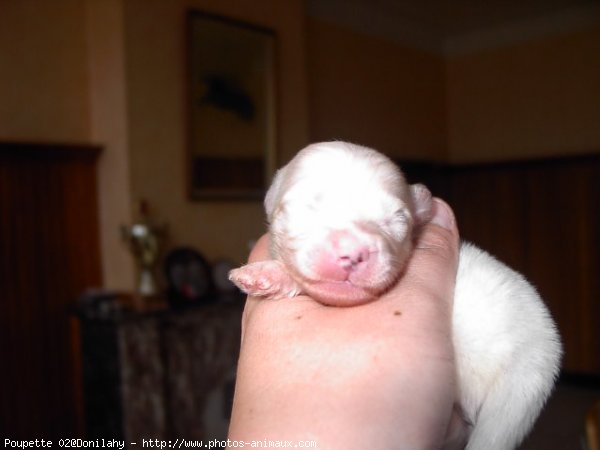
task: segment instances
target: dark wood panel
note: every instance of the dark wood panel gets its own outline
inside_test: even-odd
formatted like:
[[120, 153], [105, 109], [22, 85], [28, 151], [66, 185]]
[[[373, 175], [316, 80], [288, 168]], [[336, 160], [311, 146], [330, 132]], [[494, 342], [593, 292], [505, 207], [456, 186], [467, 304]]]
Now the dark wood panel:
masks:
[[528, 274], [551, 309], [564, 337], [565, 353], [563, 367], [575, 368], [581, 366], [584, 358], [583, 343], [583, 333], [579, 332], [584, 322], [579, 306], [583, 299], [585, 287], [581, 282], [579, 275], [580, 269], [580, 249], [577, 245], [577, 223], [579, 213], [576, 209], [572, 189], [568, 184], [572, 177], [568, 170], [561, 168], [532, 168], [529, 177], [528, 243], [527, 262]]
[[565, 349], [564, 368], [581, 371], [589, 369], [600, 373], [598, 323], [598, 304], [600, 297], [597, 280], [600, 275], [599, 255], [600, 249], [598, 234], [600, 178], [600, 164], [570, 162], [557, 165], [530, 169], [529, 185], [528, 252], [527, 266], [529, 275], [549, 305], [555, 316], [564, 337]]
[[458, 169], [453, 172], [449, 197], [455, 212], [462, 238], [485, 249], [502, 261], [519, 271], [525, 271], [526, 229], [524, 219], [527, 209], [524, 175], [524, 169], [517, 167], [511, 167], [501, 171], [501, 175], [493, 168], [485, 167], [480, 170], [469, 168]]
[[452, 168], [447, 165], [412, 161], [406, 162], [396, 161], [401, 168], [405, 175], [407, 180], [410, 184], [419, 183], [425, 184], [435, 196], [447, 199], [450, 189], [450, 183], [452, 172]]
[[99, 149], [79, 146], [0, 144], [0, 284], [3, 294], [0, 298], [0, 352], [4, 362], [0, 377], [3, 394], [0, 413], [0, 433], [25, 439], [37, 436], [56, 438], [76, 435], [82, 428], [77, 377], [73, 374], [78, 366], [78, 355], [73, 353], [74, 343], [67, 309], [86, 287], [101, 285], [98, 237], [95, 161]]
[[[565, 346], [564, 370], [577, 373], [600, 373], [600, 155], [489, 164], [475, 164], [450, 166], [404, 163], [410, 180], [431, 183], [435, 194], [447, 200], [454, 209], [463, 239], [472, 241], [529, 278], [538, 289], [549, 307], [558, 324]], [[417, 177], [409, 175], [414, 166]]]

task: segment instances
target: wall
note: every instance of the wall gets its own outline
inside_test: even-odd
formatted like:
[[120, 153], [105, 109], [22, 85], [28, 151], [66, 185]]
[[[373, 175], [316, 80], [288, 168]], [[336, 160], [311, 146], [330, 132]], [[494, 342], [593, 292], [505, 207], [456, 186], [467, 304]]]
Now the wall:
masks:
[[[111, 28], [119, 25], [119, 21], [107, 16], [89, 14], [94, 9], [109, 7], [113, 12], [119, 9], [115, 1], [89, 2], [82, 0], [65, 0], [54, 2], [39, 0], [24, 1], [3, 1], [1, 6], [0, 25], [0, 140], [73, 143], [96, 142], [107, 144], [99, 161], [99, 205], [100, 237], [103, 256], [102, 263], [104, 279], [110, 286], [119, 288], [130, 286], [133, 279], [133, 268], [131, 260], [118, 237], [118, 224], [128, 222], [130, 204], [129, 200], [127, 155], [125, 144], [113, 145], [115, 140], [123, 136], [126, 123], [116, 112], [118, 105], [113, 94], [117, 89], [108, 85], [109, 79], [123, 91], [122, 78], [113, 76], [117, 66], [112, 49], [123, 45]], [[109, 133], [104, 124], [108, 121], [121, 130]]]
[[191, 7], [271, 27], [279, 35], [279, 159], [282, 164], [309, 140], [346, 139], [376, 147], [398, 158], [444, 160], [459, 162], [497, 160], [558, 154], [597, 152], [600, 148], [600, 64], [600, 30], [598, 26], [495, 48], [444, 58], [313, 19], [305, 19], [302, 1], [200, 0], [64, 0], [49, 2], [42, 0], [3, 0], [0, 18], [0, 140], [94, 142], [106, 146], [99, 163], [101, 237], [105, 285], [109, 287], [128, 288], [134, 284], [131, 257], [120, 241], [118, 225], [131, 222], [133, 205], [140, 198], [147, 198], [158, 216], [171, 224], [171, 245], [188, 244], [198, 247], [211, 259], [223, 256], [242, 261], [245, 257], [247, 240], [257, 237], [265, 229], [261, 202], [188, 202], [185, 195], [184, 12]]
[[501, 160], [597, 152], [600, 148], [600, 73], [597, 57], [600, 52], [600, 26], [593, 25], [578, 31], [574, 30], [520, 40], [516, 37], [509, 43], [494, 46], [494, 39], [487, 36], [488, 44], [464, 53], [442, 56], [404, 47], [389, 40], [363, 34], [315, 18], [307, 21], [311, 140], [345, 139], [375, 147], [391, 155], [408, 159], [446, 160], [458, 163]]
[[0, 8], [0, 139], [7, 140], [86, 142], [89, 136], [89, 106], [84, 11], [84, 0], [64, 0], [60, 2], [49, 2], [41, 0], [25, 1], [2, 1]]
[[354, 32], [348, 29], [310, 18], [308, 22], [308, 72], [310, 91], [310, 109], [311, 141], [336, 139], [347, 140], [376, 148], [390, 155], [411, 159], [444, 160], [446, 155], [446, 143], [444, 62], [441, 57], [421, 50], [414, 50], [380, 38]]
[[447, 64], [447, 102], [448, 146], [450, 159], [455, 162], [498, 160], [596, 152], [600, 151], [600, 66], [597, 59], [600, 54], [600, 25], [583, 30], [536, 39], [525, 42], [449, 58]]
[[278, 128], [280, 161], [284, 161], [307, 143], [308, 135], [305, 66], [303, 7], [301, 0], [281, 2], [277, 0], [257, 2], [249, 0], [242, 1], [190, 0], [162, 1], [128, 0], [124, 7], [128, 97], [129, 143], [132, 173], [131, 191], [133, 200], [146, 198], [157, 216], [169, 222], [170, 245], [193, 245], [210, 259], [226, 257], [242, 262], [247, 258], [248, 241], [258, 238], [265, 230], [262, 201], [191, 202], [187, 199], [185, 181], [186, 120], [185, 85], [185, 50], [184, 46], [185, 14], [189, 7], [234, 18], [274, 29], [278, 37]]
[[122, 225], [132, 223], [133, 218], [132, 209], [130, 157], [129, 152], [129, 124], [127, 114], [127, 100], [128, 94], [125, 73], [124, 27], [122, 0], [86, 1], [87, 55], [90, 85], [90, 139], [103, 145], [104, 149], [98, 164], [100, 238], [103, 257], [102, 262], [104, 285], [113, 289], [131, 289], [135, 271], [132, 259], [121, 238], [120, 229]]
[[308, 135], [305, 59], [304, 13], [302, 1], [200, 0], [163, 1], [159, 0], [64, 0], [52, 2], [42, 0], [18, 1], [2, 1], [0, 20], [0, 140], [95, 142], [105, 147], [99, 162], [99, 200], [104, 283], [107, 288], [128, 289], [134, 286], [134, 272], [131, 257], [120, 239], [119, 226], [133, 221], [135, 203], [141, 198], [147, 199], [156, 215], [170, 224], [170, 245], [188, 244], [197, 247], [210, 259], [225, 256], [242, 262], [246, 258], [248, 241], [259, 236], [265, 228], [261, 202], [188, 202], [185, 191], [185, 104], [184, 19], [187, 8], [195, 8], [274, 28], [279, 38], [278, 66], [279, 160], [284, 161], [307, 143]]
[[101, 144], [104, 148], [98, 164], [100, 238], [102, 251], [103, 283], [112, 288], [128, 288], [132, 286], [134, 273], [131, 258], [120, 239], [118, 226], [131, 221], [131, 210], [127, 140], [127, 122], [124, 110], [125, 89], [122, 52], [123, 40], [121, 12], [122, 0], [105, 0], [101, 2], [81, 0], [64, 0], [53, 2], [42, 0], [16, 1], [2, 1], [0, 20], [0, 140], [72, 143], [92, 142]]

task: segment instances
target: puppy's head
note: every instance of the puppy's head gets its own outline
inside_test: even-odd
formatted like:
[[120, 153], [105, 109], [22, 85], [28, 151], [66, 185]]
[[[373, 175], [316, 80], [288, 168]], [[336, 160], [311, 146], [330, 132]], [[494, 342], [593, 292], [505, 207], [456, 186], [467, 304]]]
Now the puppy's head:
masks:
[[397, 166], [385, 156], [371, 149], [341, 142], [332, 142], [312, 145], [299, 152], [292, 161], [278, 172], [264, 201], [270, 225], [272, 253], [286, 264], [292, 275], [303, 287], [305, 292], [324, 303], [334, 305], [354, 305], [372, 300], [384, 291], [396, 280], [404, 265], [412, 247], [412, 232], [415, 225], [425, 220], [431, 206], [431, 198], [428, 190], [421, 185], [409, 187]]

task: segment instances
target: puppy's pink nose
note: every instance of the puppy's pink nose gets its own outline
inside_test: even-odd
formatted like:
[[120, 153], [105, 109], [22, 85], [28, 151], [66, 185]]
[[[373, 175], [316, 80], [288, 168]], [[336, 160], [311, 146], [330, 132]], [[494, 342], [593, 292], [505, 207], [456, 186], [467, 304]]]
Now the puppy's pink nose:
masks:
[[366, 262], [369, 257], [369, 251], [365, 248], [357, 248], [353, 253], [345, 255], [339, 256], [338, 260], [340, 267], [348, 271], [354, 270], [362, 263]]
[[368, 246], [361, 242], [356, 236], [349, 232], [345, 231], [336, 231], [331, 235], [334, 250], [337, 257], [337, 263], [339, 267], [349, 272], [357, 269], [360, 265], [365, 263], [368, 261], [370, 252]]

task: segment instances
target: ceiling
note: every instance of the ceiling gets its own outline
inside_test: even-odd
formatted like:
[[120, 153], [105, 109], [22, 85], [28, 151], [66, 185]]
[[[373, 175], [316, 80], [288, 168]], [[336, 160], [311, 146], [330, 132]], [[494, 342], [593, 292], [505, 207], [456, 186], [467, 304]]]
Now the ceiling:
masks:
[[382, 36], [432, 50], [443, 51], [455, 50], [469, 37], [476, 40], [480, 37], [506, 32], [521, 34], [529, 29], [535, 29], [540, 32], [544, 29], [562, 29], [589, 23], [600, 23], [600, 0], [401, 0], [308, 0], [308, 15], [349, 27], [358, 31]]

